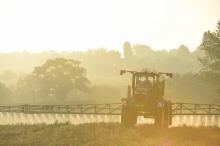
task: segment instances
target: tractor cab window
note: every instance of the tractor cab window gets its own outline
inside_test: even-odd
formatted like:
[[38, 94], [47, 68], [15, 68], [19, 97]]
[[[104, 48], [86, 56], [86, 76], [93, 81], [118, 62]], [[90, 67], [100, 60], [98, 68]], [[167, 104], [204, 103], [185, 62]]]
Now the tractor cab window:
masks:
[[151, 79], [147, 77], [144, 76], [137, 78], [136, 83], [137, 86], [146, 88], [147, 87], [152, 85], [152, 79]]
[[148, 93], [150, 89], [151, 91], [153, 84], [153, 78], [152, 78], [145, 76], [138, 76], [136, 79], [136, 84], [135, 82], [136, 86], [135, 85], [136, 89], [136, 94], [147, 94], [147, 91]]

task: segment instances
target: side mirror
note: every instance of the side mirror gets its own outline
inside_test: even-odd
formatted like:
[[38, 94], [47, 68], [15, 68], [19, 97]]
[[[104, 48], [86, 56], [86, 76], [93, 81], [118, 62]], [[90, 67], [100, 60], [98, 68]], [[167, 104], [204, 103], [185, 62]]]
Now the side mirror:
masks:
[[124, 70], [120, 70], [120, 75], [122, 75], [127, 72]]
[[166, 74], [171, 78], [173, 77], [173, 74], [171, 73]]

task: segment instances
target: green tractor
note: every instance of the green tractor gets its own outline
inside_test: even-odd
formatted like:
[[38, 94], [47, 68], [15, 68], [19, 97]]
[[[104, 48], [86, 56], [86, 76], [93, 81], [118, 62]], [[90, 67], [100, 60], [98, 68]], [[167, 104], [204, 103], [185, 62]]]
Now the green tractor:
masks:
[[132, 85], [127, 87], [129, 88], [128, 89], [127, 98], [122, 99], [122, 104], [121, 123], [126, 126], [132, 126], [136, 124], [137, 122], [137, 116], [143, 116], [146, 118], [153, 118], [155, 122], [154, 121], [155, 126], [163, 128], [168, 128], [172, 123], [172, 103], [169, 101], [164, 99], [164, 93], [165, 83], [164, 76], [170, 77], [170, 78], [174, 75], [171, 73], [165, 73], [159, 72], [159, 73], [143, 71], [144, 72], [121, 70], [119, 75], [122, 75], [128, 72], [132, 74]]

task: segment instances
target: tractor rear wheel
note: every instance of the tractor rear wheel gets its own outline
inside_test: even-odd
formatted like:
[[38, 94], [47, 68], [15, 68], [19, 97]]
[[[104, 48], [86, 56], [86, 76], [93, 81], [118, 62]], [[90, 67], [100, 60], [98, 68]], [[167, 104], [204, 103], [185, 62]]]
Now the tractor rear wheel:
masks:
[[129, 107], [131, 106], [124, 105], [123, 107], [122, 105], [121, 120], [121, 124], [128, 127], [133, 126], [137, 123], [137, 113], [134, 107]]

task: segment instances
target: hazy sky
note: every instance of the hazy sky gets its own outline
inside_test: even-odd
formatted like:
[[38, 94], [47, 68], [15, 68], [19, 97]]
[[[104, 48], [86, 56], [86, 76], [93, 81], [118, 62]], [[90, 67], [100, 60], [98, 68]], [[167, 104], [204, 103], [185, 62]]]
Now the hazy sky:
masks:
[[0, 0], [0, 51], [17, 51], [26, 50], [31, 51], [54, 50], [60, 51], [63, 50], [69, 51], [76, 50], [84, 50], [91, 48], [106, 47], [104, 48], [122, 50], [122, 45], [124, 41], [129, 41], [132, 43], [143, 43], [149, 45], [155, 49], [170, 49], [178, 47], [180, 44], [184, 44], [193, 49], [197, 47], [200, 43], [202, 38], [203, 32], [207, 30], [214, 30], [218, 20], [220, 19], [220, 0]]

